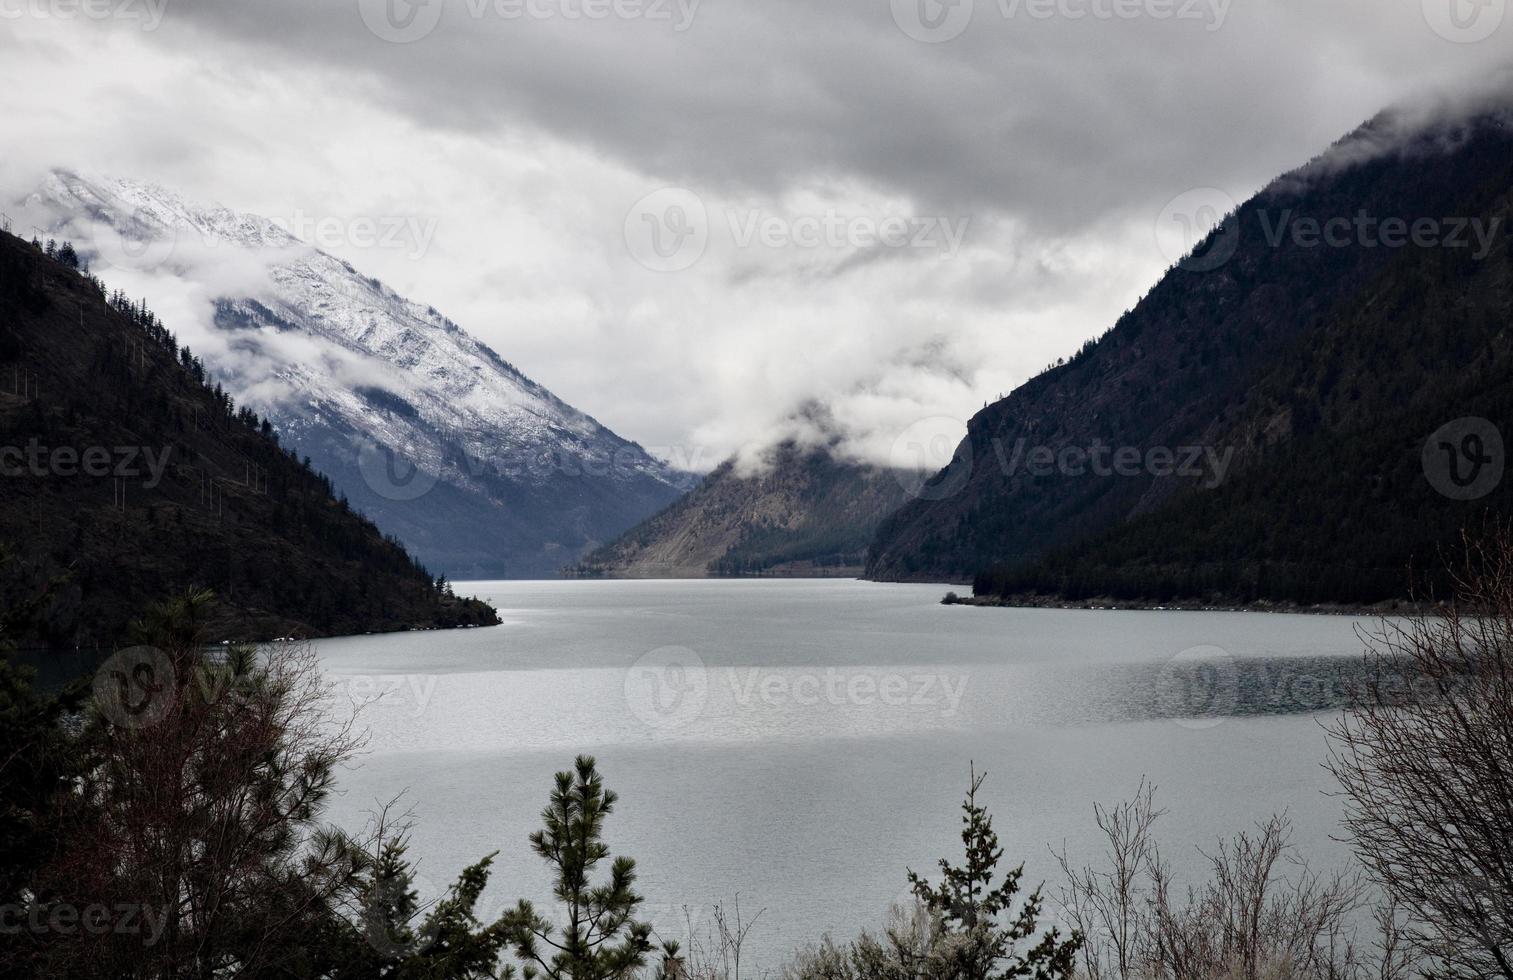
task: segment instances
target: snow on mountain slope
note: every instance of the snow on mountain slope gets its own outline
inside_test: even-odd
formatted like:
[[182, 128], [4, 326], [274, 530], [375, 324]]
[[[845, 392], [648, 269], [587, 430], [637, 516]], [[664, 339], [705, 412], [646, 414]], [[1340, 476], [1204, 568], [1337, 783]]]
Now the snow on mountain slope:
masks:
[[125, 180], [93, 180], [56, 170], [25, 203], [26, 214], [42, 216], [50, 233], [71, 239], [109, 284], [125, 277], [157, 307], [161, 291], [198, 296], [203, 332], [181, 332], [235, 396], [272, 419], [285, 440], [311, 459], [353, 502], [433, 568], [457, 576], [535, 577], [550, 574], [674, 500], [684, 486], [677, 472], [539, 386], [434, 309], [405, 298], [262, 217], [191, 204], [161, 187]]

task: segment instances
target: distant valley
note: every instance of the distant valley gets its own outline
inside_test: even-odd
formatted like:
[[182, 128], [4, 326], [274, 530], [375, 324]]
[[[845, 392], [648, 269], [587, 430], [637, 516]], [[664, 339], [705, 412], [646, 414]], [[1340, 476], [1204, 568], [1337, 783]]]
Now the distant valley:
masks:
[[542, 388], [452, 322], [256, 217], [190, 205], [163, 189], [126, 182], [97, 183], [59, 171], [30, 202], [54, 214], [57, 227], [150, 243], [183, 236], [244, 250], [267, 265], [267, 289], [220, 299], [214, 323], [226, 346], [206, 364], [232, 393], [247, 392], [283, 438], [360, 511], [430, 567], [456, 577], [864, 576], [875, 579], [973, 583], [981, 597], [1364, 604], [1404, 597], [1417, 581], [1410, 569], [1435, 565], [1463, 530], [1513, 515], [1503, 439], [1513, 428], [1513, 120], [1494, 110], [1418, 131], [1389, 111], [1245, 203], [1100, 338], [976, 415], [952, 464], [929, 480], [850, 459], [842, 435], [822, 447], [783, 442], [752, 462], [728, 461], [701, 479], [678, 472]]
[[879, 523], [908, 499], [906, 489], [918, 475], [837, 459], [836, 447], [800, 447], [788, 441], [747, 466], [727, 460], [683, 498], [605, 547], [592, 552], [573, 571], [585, 577], [696, 578], [715, 576], [857, 576], [862, 572], [867, 548]]

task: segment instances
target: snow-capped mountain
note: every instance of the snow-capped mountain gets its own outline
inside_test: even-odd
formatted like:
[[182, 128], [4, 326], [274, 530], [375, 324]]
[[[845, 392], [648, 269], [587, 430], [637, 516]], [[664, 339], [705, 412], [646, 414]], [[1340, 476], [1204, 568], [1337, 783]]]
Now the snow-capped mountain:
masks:
[[587, 550], [612, 538], [676, 498], [684, 486], [680, 474], [532, 381], [435, 309], [409, 300], [262, 217], [190, 203], [161, 187], [125, 180], [92, 180], [57, 170], [24, 203], [24, 211], [59, 238], [69, 238], [108, 284], [142, 288], [161, 313], [158, 292], [171, 289], [198, 299], [208, 329], [195, 336], [180, 332], [235, 397], [273, 420], [283, 440], [311, 459], [353, 503], [435, 570], [458, 576], [534, 577], [554, 574]]

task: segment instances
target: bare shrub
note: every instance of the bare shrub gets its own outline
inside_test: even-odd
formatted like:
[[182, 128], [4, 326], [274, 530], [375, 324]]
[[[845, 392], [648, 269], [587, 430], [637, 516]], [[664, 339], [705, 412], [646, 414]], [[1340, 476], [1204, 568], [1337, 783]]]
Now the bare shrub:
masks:
[[767, 976], [765, 971], [755, 970], [745, 950], [747, 937], [765, 910], [759, 910], [748, 918], [742, 910], [738, 894], [731, 903], [718, 902], [713, 906], [711, 920], [701, 931], [695, 925], [692, 910], [685, 906], [684, 911], [688, 940], [686, 951], [676, 942], [664, 943], [665, 958], [659, 972], [654, 975], [659, 980], [741, 980], [742, 976], [759, 980]]
[[1095, 806], [1095, 818], [1106, 843], [1104, 867], [1074, 867], [1065, 850], [1056, 855], [1067, 881], [1061, 899], [1068, 921], [1084, 938], [1078, 973], [1089, 980], [1356, 980], [1407, 976], [1392, 921], [1379, 922], [1382, 934], [1363, 944], [1359, 923], [1369, 908], [1370, 892], [1358, 874], [1317, 874], [1294, 850], [1287, 818], [1277, 815], [1205, 853], [1210, 875], [1200, 883], [1180, 888], [1151, 831], [1162, 814], [1154, 806], [1154, 788], [1143, 783], [1134, 799], [1110, 808]]
[[1455, 578], [1456, 596], [1453, 604], [1399, 623], [1385, 622], [1366, 636], [1372, 678], [1354, 692], [1350, 711], [1333, 728], [1330, 767], [1342, 787], [1353, 848], [1373, 878], [1406, 914], [1408, 943], [1446, 976], [1513, 977], [1513, 540], [1505, 527], [1469, 544], [1463, 569]]
[[32, 936], [46, 971], [75, 976], [212, 976], [235, 967], [250, 974], [284, 968], [293, 952], [287, 937], [318, 934], [355, 881], [356, 865], [348, 839], [317, 822], [340, 767], [361, 741], [349, 723], [331, 722], [320, 710], [327, 691], [317, 660], [308, 646], [232, 647], [213, 657], [201, 646], [197, 625], [210, 596], [196, 592], [154, 611], [142, 628], [155, 645], [145, 711], [133, 718], [121, 713], [121, 702], [99, 695], [92, 704], [82, 741], [90, 761], [73, 791], [59, 799], [57, 818], [71, 843], [38, 872], [32, 891], [38, 907], [137, 909], [146, 927]]

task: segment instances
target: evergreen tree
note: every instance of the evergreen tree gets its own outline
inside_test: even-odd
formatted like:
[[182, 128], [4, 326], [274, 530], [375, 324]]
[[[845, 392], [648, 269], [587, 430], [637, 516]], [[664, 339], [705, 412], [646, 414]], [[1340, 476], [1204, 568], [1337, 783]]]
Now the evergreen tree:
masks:
[[499, 923], [484, 928], [477, 917], [477, 905], [489, 878], [493, 854], [465, 870], [444, 899], [423, 906], [415, 888], [413, 867], [407, 857], [408, 837], [405, 831], [390, 836], [381, 827], [375, 844], [376, 854], [366, 854], [362, 860], [355, 929], [362, 941], [343, 929], [336, 938], [346, 952], [332, 958], [339, 964], [332, 975], [337, 980], [373, 980], [380, 977], [401, 980], [463, 980], [512, 976], [509, 967], [498, 972], [498, 960], [509, 935]]
[[943, 935], [932, 945], [919, 975], [952, 980], [1008, 980], [1025, 977], [1034, 980], [1058, 980], [1072, 977], [1076, 953], [1083, 939], [1075, 934], [1063, 941], [1055, 928], [1046, 931], [1034, 945], [1022, 953], [1017, 948], [1040, 934], [1041, 892], [1037, 887], [1014, 912], [1023, 874], [1023, 864], [1006, 873], [998, 886], [993, 884], [1003, 852], [986, 809], [975, 800], [986, 775], [973, 771], [963, 807], [963, 841], [966, 863], [958, 867], [941, 858], [939, 865], [943, 880], [935, 887], [911, 870], [908, 875], [916, 898], [936, 920]]
[[[60, 834], [49, 808], [54, 793], [78, 774], [82, 758], [63, 725], [63, 717], [79, 709], [84, 691], [76, 685], [55, 698], [39, 694], [33, 689], [31, 672], [13, 664], [7, 655], [14, 649], [13, 637], [28, 631], [51, 588], [18, 602], [7, 596], [0, 606], [0, 743], [6, 747], [0, 755], [0, 903], [23, 908], [27, 896], [36, 895], [28, 883], [46, 856], [57, 848]], [[0, 570], [12, 564], [14, 558], [0, 549]], [[0, 955], [0, 976], [6, 975], [6, 957]]]
[[590, 879], [600, 862], [609, 857], [609, 848], [603, 841], [605, 818], [612, 813], [617, 794], [605, 789], [593, 757], [579, 755], [573, 771], [558, 772], [550, 803], [543, 813], [544, 828], [530, 835], [533, 849], [554, 869], [556, 898], [562, 905], [566, 922], [558, 930], [526, 900], [503, 919], [510, 932], [515, 955], [521, 961], [525, 980], [541, 977], [551, 980], [619, 980], [633, 976], [644, 964], [652, 948], [650, 925], [633, 919], [642, 898], [634, 891], [635, 861], [626, 857], [613, 858], [608, 881], [595, 886]]

